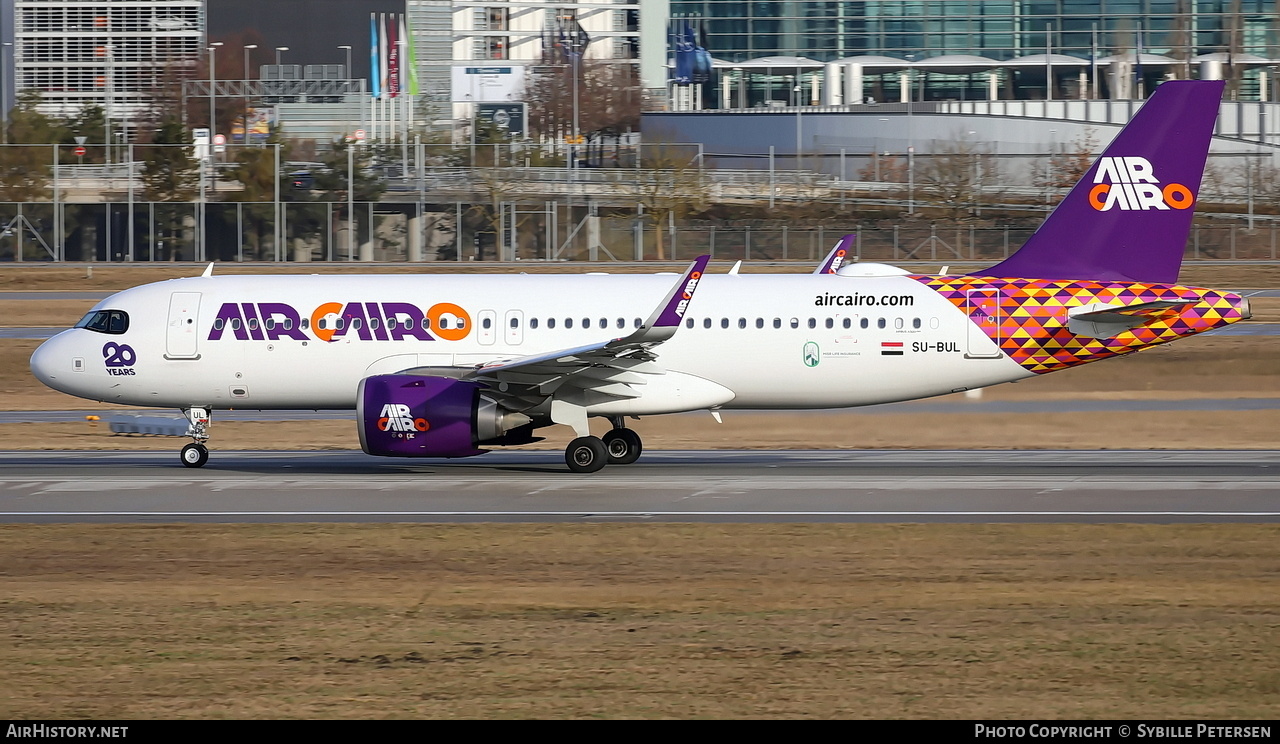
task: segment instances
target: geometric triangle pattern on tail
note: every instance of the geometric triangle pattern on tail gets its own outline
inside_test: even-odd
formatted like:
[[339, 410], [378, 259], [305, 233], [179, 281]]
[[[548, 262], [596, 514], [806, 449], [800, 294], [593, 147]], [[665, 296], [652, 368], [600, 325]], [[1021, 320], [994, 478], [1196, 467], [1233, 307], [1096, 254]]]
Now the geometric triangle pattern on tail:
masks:
[[[1086, 281], [1029, 279], [997, 279], [973, 276], [916, 276], [911, 277], [942, 295], [963, 312], [968, 312], [971, 294], [976, 290], [985, 290], [987, 295], [998, 299], [998, 312], [986, 314], [978, 325], [997, 343], [1001, 351], [1026, 369], [1038, 373], [1045, 373], [1131, 352], [1223, 326], [1242, 319], [1242, 300], [1238, 295], [1177, 285]], [[1126, 305], [1165, 300], [1194, 301], [1113, 337], [1101, 339], [1073, 334], [1068, 328], [1068, 309], [1094, 303]]]

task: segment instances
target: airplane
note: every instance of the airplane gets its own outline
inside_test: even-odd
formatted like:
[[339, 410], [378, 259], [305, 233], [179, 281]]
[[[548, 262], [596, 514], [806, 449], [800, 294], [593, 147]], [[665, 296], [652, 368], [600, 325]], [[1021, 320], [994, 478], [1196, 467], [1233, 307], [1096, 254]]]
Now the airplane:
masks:
[[[1211, 81], [1168, 81], [1162, 84], [1025, 244], [997, 265], [965, 275], [923, 275], [880, 263], [856, 262], [806, 275], [707, 274], [708, 256], [697, 258], [682, 275], [476, 275], [214, 276], [212, 263], [202, 276], [146, 284], [114, 294], [96, 305], [80, 322], [43, 343], [31, 356], [32, 373], [51, 388], [95, 401], [180, 409], [190, 424], [179, 461], [190, 468], [207, 463], [211, 415], [218, 409], [354, 409], [361, 448], [373, 456], [459, 458], [482, 454], [490, 448], [538, 442], [537, 429], [567, 425], [575, 435], [563, 454], [569, 471], [583, 473], [636, 462], [644, 445], [626, 419], [687, 411], [749, 409], [822, 409], [907, 401], [1015, 381], [1125, 354], [1250, 318], [1249, 302], [1238, 294], [1178, 285], [1178, 275], [1224, 83]], [[588, 427], [590, 418], [605, 418], [612, 429], [599, 438]], [[848, 235], [833, 254], [853, 245]]]

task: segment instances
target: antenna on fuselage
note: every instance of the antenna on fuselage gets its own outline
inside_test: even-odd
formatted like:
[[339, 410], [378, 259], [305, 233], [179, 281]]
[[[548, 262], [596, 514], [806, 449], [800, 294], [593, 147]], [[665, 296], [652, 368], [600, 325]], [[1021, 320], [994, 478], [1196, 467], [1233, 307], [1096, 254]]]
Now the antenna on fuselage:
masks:
[[202, 278], [206, 278], [211, 277], [213, 272], [214, 262], [210, 262], [206, 268], [201, 275]]

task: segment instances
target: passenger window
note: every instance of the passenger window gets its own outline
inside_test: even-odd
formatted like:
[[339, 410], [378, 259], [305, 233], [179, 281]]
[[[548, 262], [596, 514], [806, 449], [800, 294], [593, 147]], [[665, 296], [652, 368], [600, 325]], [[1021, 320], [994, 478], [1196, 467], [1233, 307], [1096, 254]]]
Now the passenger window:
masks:
[[725, 329], [729, 328], [729, 319], [727, 318], [722, 318], [721, 323], [721, 329]]
[[554, 329], [556, 326], [556, 320], [553, 318], [548, 318], [547, 324], [549, 329]]
[[370, 328], [375, 330], [380, 327], [380, 323], [379, 318], [375, 317], [369, 318], [369, 324]]
[[799, 318], [792, 318], [790, 322], [791, 328], [795, 329], [799, 327]]
[[583, 318], [582, 323], [582, 329], [589, 329], [591, 326], [591, 322], [590, 318]]
[[599, 329], [607, 329], [608, 325], [607, 318], [600, 318], [599, 323]]
[[894, 325], [895, 329], [902, 329], [904, 326], [904, 320], [901, 318], [894, 318]]
[[687, 320], [686, 318], [686, 327], [690, 328], [694, 328], [695, 322], [692, 318], [688, 318]]
[[282, 321], [282, 325], [285, 330], [292, 330], [292, 318], [287, 318]]
[[225, 325], [225, 320], [220, 317], [215, 319], [213, 326], [214, 330], [223, 330]]
[[843, 329], [850, 329], [852, 325], [851, 318], [843, 318]]
[[764, 319], [762, 318], [757, 318], [756, 321], [756, 328], [761, 330], [764, 326]]
[[747, 326], [747, 320], [744, 318], [740, 318], [738, 322], [738, 327], [741, 329], [745, 329]]
[[781, 318], [774, 318], [773, 321], [773, 329], [780, 329], [782, 324]]
[[625, 329], [625, 319], [619, 317], [616, 322], [616, 327], [619, 329]]
[[231, 326], [233, 330], [239, 330], [241, 327], [241, 320], [238, 318], [231, 318]]
[[912, 322], [914, 329], [921, 329], [921, 318], [914, 318]]
[[860, 327], [863, 329], [867, 329], [869, 326], [869, 319], [865, 317], [860, 319]]
[[486, 317], [482, 319], [481, 324], [483, 329], [487, 330], [491, 328], [492, 322], [490, 318]]
[[[299, 327], [304, 330], [307, 330], [309, 327], [309, 319], [303, 318], [305, 319], [301, 319]], [[286, 329], [288, 326], [286, 324]]]
[[573, 329], [573, 318], [566, 318], [565, 320], [564, 327], [567, 329]]
[[455, 325], [457, 329], [462, 329], [466, 328], [466, 320], [463, 318], [456, 318]]
[[539, 324], [538, 318], [532, 318], [530, 321], [530, 329], [537, 329]]
[[517, 317], [512, 317], [509, 324], [510, 328], [514, 329], [519, 327], [519, 321]]
[[431, 326], [431, 322], [429, 318], [424, 317], [421, 321], [421, 326], [423, 330], [430, 330]]
[[634, 321], [634, 327], [638, 329], [639, 328], [640, 328], [642, 324], [642, 320], [639, 318], [635, 318]]
[[886, 328], [887, 324], [885, 318], [882, 317], [877, 320], [877, 326], [880, 330]]
[[351, 328], [354, 330], [358, 330], [363, 326], [362, 322], [360, 318], [351, 318]]
[[703, 324], [704, 328], [708, 329], [712, 327], [712, 319], [708, 318], [705, 318]]
[[939, 319], [935, 317], [929, 318], [929, 325], [931, 329], [937, 329], [939, 326]]
[[830, 329], [834, 327], [834, 319], [828, 317], [825, 321], [825, 328]]

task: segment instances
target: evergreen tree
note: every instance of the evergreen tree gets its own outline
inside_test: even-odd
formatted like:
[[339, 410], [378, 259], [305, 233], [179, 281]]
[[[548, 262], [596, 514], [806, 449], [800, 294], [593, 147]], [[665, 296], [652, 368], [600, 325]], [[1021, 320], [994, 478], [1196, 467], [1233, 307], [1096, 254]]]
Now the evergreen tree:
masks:
[[148, 201], [191, 201], [196, 195], [199, 182], [199, 166], [193, 155], [192, 141], [190, 133], [175, 116], [163, 118], [152, 139], [152, 145], [142, 147], [144, 160], [142, 178], [144, 189], [144, 199]]
[[63, 129], [59, 124], [38, 110], [41, 99], [40, 90], [26, 89], [18, 94], [16, 105], [10, 114], [6, 133], [6, 145], [0, 149], [0, 201], [11, 202], [41, 201], [48, 198], [53, 156], [51, 143], [59, 141], [63, 134]]

